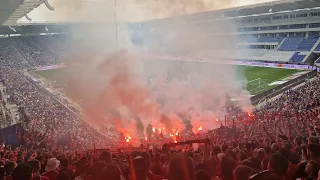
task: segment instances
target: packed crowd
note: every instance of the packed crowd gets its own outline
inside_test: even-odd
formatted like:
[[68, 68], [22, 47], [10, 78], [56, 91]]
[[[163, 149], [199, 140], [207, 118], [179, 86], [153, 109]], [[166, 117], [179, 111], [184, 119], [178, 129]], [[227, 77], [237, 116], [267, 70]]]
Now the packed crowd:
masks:
[[100, 150], [92, 147], [108, 147], [113, 145], [111, 141], [85, 124], [67, 108], [43, 91], [25, 75], [23, 69], [27, 69], [31, 66], [40, 66], [56, 63], [59, 55], [55, 55], [53, 47], [46, 47], [42, 37], [25, 37], [21, 39], [14, 39], [8, 43], [12, 49], [0, 49], [0, 80], [6, 87], [6, 92], [19, 107], [22, 119], [26, 125], [26, 132], [16, 132], [20, 146], [12, 147], [4, 142], [0, 145], [0, 179], [27, 180], [39, 179], [46, 180], [105, 180], [159, 180], [163, 179], [174, 180], [273, 180], [294, 180], [298, 179], [315, 180], [320, 179], [318, 175], [320, 168], [320, 145], [319, 141], [320, 125], [320, 79], [310, 80], [296, 89], [290, 90], [277, 99], [271, 100], [251, 114], [241, 113], [235, 116], [232, 123], [228, 122], [228, 127], [222, 127], [218, 130], [193, 137], [200, 139], [196, 143], [188, 142], [178, 146], [168, 145], [158, 146], [150, 142], [145, 144], [139, 149]]
[[34, 129], [41, 132], [41, 137], [28, 137], [28, 144], [33, 145], [38, 144], [39, 139], [45, 139], [47, 145], [55, 144], [58, 139], [63, 137], [69, 141], [74, 141], [74, 146], [81, 149], [84, 148], [92, 147], [92, 142], [103, 137], [100, 134], [96, 133], [87, 126], [81, 122], [79, 118], [72, 113], [65, 107], [43, 91], [27, 77], [23, 75], [20, 71], [16, 71], [6, 66], [0, 66], [0, 75], [1, 81], [5, 84], [7, 92], [18, 106], [22, 117], [25, 117], [24, 122], [28, 125], [28, 129]]
[[[48, 51], [39, 51], [42, 61], [33, 58], [32, 53], [37, 51], [41, 45], [39, 41], [43, 41], [42, 38], [48, 38], [45, 40], [55, 39], [52, 37], [38, 36], [32, 36], [28, 37], [18, 37], [1, 39], [0, 43], [5, 43], [4, 47], [8, 47], [13, 49], [0, 49], [0, 80], [6, 87], [6, 95], [10, 96], [10, 98], [19, 108], [20, 116], [25, 125], [28, 130], [36, 131], [40, 133], [27, 134], [29, 135], [24, 137], [24, 144], [28, 147], [35, 146], [33, 147], [39, 146], [40, 142], [45, 142], [46, 146], [54, 147], [58, 141], [64, 142], [61, 144], [72, 144], [72, 148], [83, 149], [92, 148], [94, 142], [99, 142], [98, 145], [105, 148], [107, 142], [100, 142], [103, 136], [87, 124], [83, 124], [79, 117], [74, 114], [62, 104], [56, 101], [54, 97], [49, 95], [27, 76], [25, 76], [25, 70], [30, 68], [30, 65], [35, 66], [49, 65], [52, 63], [58, 64], [56, 61], [46, 61], [50, 55], [48, 47]], [[22, 48], [17, 46], [34, 49], [23, 53]], [[24, 59], [19, 58], [23, 55]], [[32, 56], [25, 55], [29, 53]], [[53, 42], [57, 42], [56, 40], [52, 40]], [[29, 44], [37, 44], [32, 46]], [[34, 41], [37, 43], [30, 43]]]
[[37, 67], [60, 64], [63, 56], [68, 52], [68, 48], [65, 35], [51, 35], [49, 36], [22, 36], [7, 38], [2, 38], [0, 41], [1, 48], [0, 51], [0, 57], [4, 59], [8, 59], [13, 60], [8, 62], [11, 67], [20, 68], [33, 67]]

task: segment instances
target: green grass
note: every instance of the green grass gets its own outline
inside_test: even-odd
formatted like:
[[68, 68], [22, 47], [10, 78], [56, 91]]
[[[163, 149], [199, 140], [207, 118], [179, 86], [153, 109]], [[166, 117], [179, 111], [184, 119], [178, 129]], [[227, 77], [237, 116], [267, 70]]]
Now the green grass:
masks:
[[247, 81], [251, 81], [260, 78], [261, 83], [261, 87], [260, 88], [254, 87], [250, 87], [250, 83], [248, 88], [247, 89], [250, 93], [254, 95], [276, 87], [278, 85], [269, 86], [269, 84], [276, 81], [280, 81], [285, 78], [296, 73], [301, 72], [300, 70], [290, 69], [273, 68], [263, 67], [242, 66], [238, 66], [238, 69], [243, 72], [244, 76], [246, 77]]
[[[298, 72], [300, 72], [299, 70], [289, 69], [271, 68], [261, 67], [241, 66], [237, 66], [237, 70], [241, 73], [243, 73], [247, 80], [248, 81], [254, 80], [260, 78], [261, 85], [259, 88], [257, 84], [252, 83], [247, 85], [247, 89], [250, 93], [254, 95], [275, 87], [277, 85], [271, 86], [269, 86], [270, 83], [281, 80], [288, 76], [289, 76]], [[69, 73], [66, 69], [67, 68], [59, 68], [61, 69], [56, 69], [40, 71], [34, 71], [35, 74], [47, 80], [52, 81], [56, 81], [56, 84], [58, 88], [60, 87], [62, 92], [65, 93], [69, 97], [74, 100], [79, 100], [79, 98], [73, 97], [72, 98], [72, 94], [68, 94], [68, 92], [64, 89], [63, 89], [65, 84], [67, 84], [66, 80]]]

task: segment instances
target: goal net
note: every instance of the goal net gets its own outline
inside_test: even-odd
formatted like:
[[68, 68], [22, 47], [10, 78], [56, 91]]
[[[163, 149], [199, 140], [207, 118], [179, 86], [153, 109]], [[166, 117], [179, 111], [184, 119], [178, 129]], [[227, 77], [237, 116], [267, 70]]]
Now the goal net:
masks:
[[244, 85], [246, 90], [250, 92], [250, 94], [255, 95], [253, 94], [257, 94], [264, 91], [267, 87], [268, 85], [266, 81], [259, 78], [245, 82], [245, 84]]
[[261, 79], [259, 78], [245, 82], [245, 89], [249, 91], [253, 89], [258, 88], [261, 86]]

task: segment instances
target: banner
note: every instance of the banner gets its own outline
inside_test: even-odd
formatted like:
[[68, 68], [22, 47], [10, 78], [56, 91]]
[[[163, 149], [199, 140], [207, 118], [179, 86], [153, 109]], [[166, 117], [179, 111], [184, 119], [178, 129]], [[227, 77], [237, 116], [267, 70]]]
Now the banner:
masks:
[[207, 61], [202, 57], [195, 57], [185, 56], [187, 57], [179, 56], [180, 57], [167, 56], [147, 55], [146, 57], [150, 58], [167, 60], [182, 61], [202, 62], [211, 63], [221, 64], [240, 65], [253, 66], [266, 67], [277, 68], [290, 69], [309, 70], [318, 70], [319, 73], [319, 68], [315, 67], [316, 66], [302, 65], [293, 64], [277, 63], [257, 62], [256, 62], [241, 60], [243, 61], [239, 60], [232, 61], [228, 60], [214, 61]]

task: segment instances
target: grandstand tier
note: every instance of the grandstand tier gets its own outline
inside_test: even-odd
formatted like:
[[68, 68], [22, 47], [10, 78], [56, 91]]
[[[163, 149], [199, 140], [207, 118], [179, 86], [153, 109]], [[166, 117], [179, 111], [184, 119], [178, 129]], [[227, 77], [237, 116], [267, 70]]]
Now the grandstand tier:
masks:
[[[83, 23], [49, 24], [29, 24], [25, 26], [0, 26], [0, 135], [2, 142], [0, 146], [0, 179], [27, 180], [105, 180], [211, 180], [215, 179], [234, 180], [284, 180], [301, 179], [320, 180], [320, 79], [317, 75], [313, 62], [320, 67], [320, 25], [319, 0], [282, 0], [267, 3], [203, 13], [122, 25], [130, 30], [130, 40], [143, 56], [133, 65], [143, 64], [143, 85], [148, 83], [148, 90], [134, 79], [132, 83], [126, 67], [113, 57], [108, 63], [117, 63], [116, 68], [105, 69], [99, 77], [91, 78], [96, 72], [90, 69], [93, 59], [85, 57], [85, 67], [78, 75], [71, 78], [69, 73], [80, 66], [69, 67], [62, 63], [64, 58], [75, 48], [70, 45], [73, 37], [79, 38], [79, 34], [72, 34], [71, 29], [87, 27], [92, 28], [90, 24]], [[200, 45], [192, 41], [193, 47], [186, 51], [176, 51], [174, 45], [186, 45], [174, 28], [176, 20], [183, 19], [194, 26], [194, 21], [203, 21], [195, 25], [200, 29], [214, 26], [212, 17], [237, 24], [236, 32], [224, 32], [220, 42], [212, 41], [212, 33], [204, 34], [209, 47], [200, 46], [214, 54], [209, 57], [192, 57], [201, 53], [192, 51]], [[4, 21], [15, 24], [15, 20], [29, 11], [19, 9], [8, 19], [11, 12], [2, 17], [3, 11], [14, 10], [11, 6], [4, 6], [4, 1], [7, 5], [20, 3], [39, 4], [49, 1], [41, 0], [1, 0], [0, 5], [0, 24]], [[100, 102], [97, 106], [82, 100], [80, 90], [85, 90], [84, 96]], [[119, 76], [113, 77], [111, 83], [102, 81], [111, 72], [120, 72]], [[224, 47], [224, 39], [229, 39], [229, 35], [238, 37], [238, 41], [225, 43], [230, 49]], [[194, 84], [188, 84], [185, 80], [204, 73], [211, 75], [207, 77], [196, 76]], [[83, 80], [90, 81], [89, 85], [78, 88], [76, 81]], [[174, 47], [161, 51], [157, 50], [157, 43], [162, 47]], [[101, 84], [118, 86], [110, 90]], [[104, 92], [94, 96], [96, 87]], [[76, 92], [70, 92], [67, 88], [76, 88]], [[214, 57], [218, 61], [210, 62], [210, 57]], [[188, 38], [196, 35], [187, 32]], [[160, 41], [168, 36], [168, 41]], [[91, 77], [84, 79], [86, 73]], [[77, 45], [83, 42], [77, 39]], [[113, 91], [118, 96], [111, 96]], [[102, 69], [99, 65], [97, 73]], [[100, 113], [102, 118], [96, 118]], [[164, 33], [175, 32], [169, 35]]]

